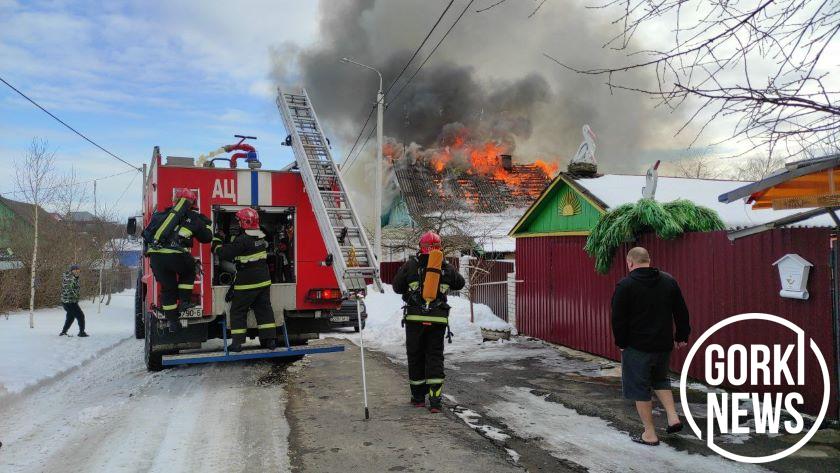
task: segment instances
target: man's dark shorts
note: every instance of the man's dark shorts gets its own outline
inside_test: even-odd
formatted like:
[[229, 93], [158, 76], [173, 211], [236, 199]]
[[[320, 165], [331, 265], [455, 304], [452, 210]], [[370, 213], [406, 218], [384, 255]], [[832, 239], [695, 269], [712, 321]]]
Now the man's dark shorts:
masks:
[[651, 389], [656, 390], [670, 389], [671, 385], [668, 376], [669, 370], [670, 352], [645, 352], [629, 347], [622, 351], [622, 384], [624, 399], [636, 401], [651, 401]]

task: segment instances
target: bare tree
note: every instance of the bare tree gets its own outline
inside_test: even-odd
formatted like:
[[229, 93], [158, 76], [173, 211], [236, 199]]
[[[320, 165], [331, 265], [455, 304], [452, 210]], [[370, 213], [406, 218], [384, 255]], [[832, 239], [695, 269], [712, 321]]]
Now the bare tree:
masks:
[[32, 204], [34, 229], [33, 248], [31, 260], [29, 292], [29, 310], [30, 328], [34, 328], [34, 317], [36, 278], [38, 264], [39, 222], [42, 217], [41, 206], [51, 203], [56, 191], [55, 185], [54, 152], [48, 150], [48, 141], [34, 137], [29, 148], [22, 159], [15, 163], [16, 186], [26, 201]]
[[471, 254], [475, 252], [480, 243], [487, 240], [494, 229], [490, 228], [476, 228], [470, 214], [455, 204], [442, 204], [439, 210], [425, 215], [413, 216], [415, 226], [387, 230], [388, 241], [384, 243], [386, 249], [392, 253], [401, 254], [414, 254], [418, 249], [418, 241], [424, 233], [431, 230], [440, 235], [442, 239], [442, 251], [447, 255]]
[[[834, 56], [829, 53], [840, 30], [840, 7], [836, 1], [798, 0], [759, 0], [752, 2], [736, 2], [724, 0], [601, 0], [595, 7], [617, 12], [614, 23], [620, 26], [621, 32], [606, 43], [607, 47], [628, 51], [628, 63], [592, 68], [571, 65], [546, 53], [548, 58], [577, 73], [604, 76], [609, 87], [629, 90], [649, 95], [671, 109], [688, 106], [690, 118], [678, 131], [693, 123], [699, 127], [695, 141], [711, 122], [724, 118], [734, 119], [733, 138], [745, 139], [751, 150], [760, 147], [772, 155], [779, 146], [787, 156], [796, 155], [824, 140], [836, 138], [840, 132], [840, 88], [831, 82], [830, 72], [836, 68]], [[630, 44], [638, 33], [653, 29], [670, 32], [672, 37], [662, 49], [640, 49]], [[645, 70], [656, 77], [656, 85], [650, 87], [633, 84], [633, 73]]]
[[95, 220], [87, 225], [86, 230], [95, 247], [95, 254], [94, 258], [98, 271], [98, 292], [99, 302], [97, 310], [101, 310], [102, 301], [109, 306], [113, 289], [113, 280], [114, 272], [118, 265], [120, 252], [124, 250], [127, 243], [124, 237], [123, 228], [116, 222], [118, 214], [115, 208], [107, 205], [98, 205], [96, 211]]
[[665, 165], [660, 173], [664, 176], [681, 177], [699, 179], [709, 179], [726, 178], [725, 174], [722, 168], [709, 156], [698, 156], [696, 157], [691, 157], [669, 163]]
[[65, 241], [72, 251], [73, 262], [80, 263], [82, 255], [82, 248], [89, 242], [82, 242], [76, 229], [73, 222], [73, 214], [80, 211], [89, 198], [87, 187], [81, 184], [73, 168], [72, 170], [62, 177], [60, 185], [56, 187], [56, 193], [54, 201], [54, 207], [68, 231], [66, 235]]
[[775, 171], [785, 166], [785, 159], [774, 157], [770, 154], [762, 157], [757, 157], [746, 160], [736, 166], [736, 179], [744, 181], [758, 181], [763, 179]]

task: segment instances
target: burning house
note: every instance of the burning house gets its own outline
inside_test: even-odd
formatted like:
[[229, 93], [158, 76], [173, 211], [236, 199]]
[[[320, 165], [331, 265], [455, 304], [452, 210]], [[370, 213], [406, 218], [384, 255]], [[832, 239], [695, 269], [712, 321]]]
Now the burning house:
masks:
[[431, 228], [437, 230], [445, 237], [461, 241], [457, 246], [464, 252], [474, 251], [500, 258], [511, 257], [515, 250], [514, 240], [507, 235], [509, 229], [538, 197], [550, 182], [558, 166], [538, 160], [525, 164], [516, 163], [507, 151], [512, 147], [491, 140], [480, 144], [471, 143], [461, 135], [457, 135], [447, 144], [426, 151], [417, 147], [400, 149], [391, 143], [384, 152], [392, 164], [391, 183], [391, 203], [383, 212], [383, 261], [400, 261], [415, 250], [411, 238], [415, 232]]

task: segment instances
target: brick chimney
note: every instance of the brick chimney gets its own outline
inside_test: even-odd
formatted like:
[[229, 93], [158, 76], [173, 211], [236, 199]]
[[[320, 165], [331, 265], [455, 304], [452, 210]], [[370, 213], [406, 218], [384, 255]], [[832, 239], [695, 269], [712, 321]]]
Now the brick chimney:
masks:
[[499, 156], [502, 168], [507, 171], [511, 171], [513, 166], [512, 161], [512, 156], [508, 154], [503, 154]]

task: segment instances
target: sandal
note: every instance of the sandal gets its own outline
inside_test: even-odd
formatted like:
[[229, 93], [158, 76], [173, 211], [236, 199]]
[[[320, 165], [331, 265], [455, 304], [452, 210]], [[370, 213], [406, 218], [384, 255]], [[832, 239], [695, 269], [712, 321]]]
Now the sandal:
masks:
[[669, 434], [673, 434], [682, 431], [684, 427], [682, 423], [678, 421], [678, 423], [673, 425], [669, 425], [665, 431]]
[[631, 440], [636, 443], [642, 444], [648, 446], [658, 446], [661, 442], [658, 440], [654, 442], [650, 442], [646, 441], [642, 438], [642, 434], [637, 434], [639, 435], [631, 435]]

